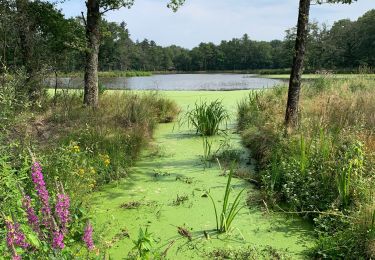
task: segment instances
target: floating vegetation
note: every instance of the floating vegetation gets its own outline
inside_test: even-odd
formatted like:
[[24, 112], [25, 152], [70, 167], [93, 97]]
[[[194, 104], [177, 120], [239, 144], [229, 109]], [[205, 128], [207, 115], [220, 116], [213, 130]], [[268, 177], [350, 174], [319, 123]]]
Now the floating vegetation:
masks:
[[192, 184], [194, 179], [193, 177], [177, 176], [176, 179], [176, 181], [180, 181], [188, 184]]
[[171, 174], [167, 172], [158, 171], [155, 169], [152, 171], [154, 172], [154, 176], [155, 178], [162, 177], [170, 176]]
[[141, 202], [137, 201], [129, 201], [131, 202], [127, 202], [120, 205], [122, 206], [119, 207], [126, 209], [135, 209], [140, 207], [141, 206]]
[[190, 231], [185, 227], [181, 226], [180, 226], [176, 228], [178, 229], [178, 233], [179, 234], [182, 236], [188, 238], [191, 242], [192, 238], [192, 235]]
[[175, 206], [178, 206], [189, 200], [189, 199], [188, 195], [178, 195], [177, 193], [177, 196], [175, 200], [174, 200], [172, 204]]
[[292, 259], [286, 252], [267, 246], [263, 248], [253, 246], [249, 246], [245, 248], [231, 249], [219, 248], [215, 249], [206, 255], [211, 259], [221, 260], [222, 259], [251, 260], [256, 260], [260, 259], [265, 260]]
[[125, 228], [124, 228], [120, 230], [120, 232], [115, 235], [112, 239], [112, 240], [106, 242], [107, 247], [110, 247], [117, 242], [125, 238], [130, 238], [130, 236], [128, 230]]

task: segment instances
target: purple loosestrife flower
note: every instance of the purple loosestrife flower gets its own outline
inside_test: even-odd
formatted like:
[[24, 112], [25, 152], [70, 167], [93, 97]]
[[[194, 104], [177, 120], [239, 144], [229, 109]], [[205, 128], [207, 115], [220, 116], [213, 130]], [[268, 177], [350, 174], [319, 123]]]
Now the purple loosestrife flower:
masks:
[[60, 222], [63, 233], [66, 233], [66, 226], [68, 222], [70, 219], [70, 214], [69, 209], [70, 205], [70, 201], [68, 196], [64, 194], [58, 194], [57, 197], [57, 201], [55, 207], [55, 212]]
[[38, 162], [35, 162], [32, 167], [32, 179], [34, 183], [39, 198], [42, 205], [41, 210], [43, 217], [43, 224], [48, 228], [52, 227], [51, 226], [51, 221], [50, 214], [51, 216], [51, 211], [49, 203], [49, 194], [45, 184], [41, 166]]
[[[7, 244], [9, 248], [13, 251], [14, 251], [14, 247], [17, 246], [24, 248], [28, 248], [29, 246], [30, 245], [26, 242], [26, 238], [22, 231], [20, 230], [20, 226], [18, 223], [14, 223], [10, 220], [6, 220], [7, 236]], [[14, 253], [13, 255], [16, 256], [18, 255]]]
[[92, 235], [93, 229], [90, 223], [87, 223], [87, 224], [84, 230], [83, 240], [85, 243], [88, 249], [91, 251], [95, 248], [93, 241]]
[[25, 195], [22, 201], [22, 206], [26, 212], [27, 214], [28, 222], [29, 224], [36, 233], [40, 234], [39, 220], [38, 217], [35, 212], [34, 209], [31, 204], [31, 200], [29, 196]]
[[52, 248], [53, 247], [55, 249], [63, 249], [64, 247], [65, 246], [63, 241], [64, 237], [63, 233], [59, 231], [57, 231], [53, 232]]

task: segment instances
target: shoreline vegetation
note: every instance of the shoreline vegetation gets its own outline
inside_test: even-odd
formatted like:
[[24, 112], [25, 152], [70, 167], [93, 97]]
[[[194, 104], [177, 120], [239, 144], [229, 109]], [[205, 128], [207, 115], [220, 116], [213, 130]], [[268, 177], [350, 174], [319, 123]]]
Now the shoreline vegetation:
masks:
[[349, 257], [357, 259], [372, 259], [375, 255], [375, 200], [374, 196], [375, 178], [374, 156], [375, 152], [373, 131], [375, 124], [373, 119], [375, 112], [374, 101], [375, 95], [374, 78], [363, 75], [345, 79], [329, 78], [321, 78], [304, 84], [301, 95], [300, 124], [292, 134], [285, 135], [284, 120], [284, 104], [288, 90], [284, 85], [270, 90], [252, 92], [238, 106], [238, 127], [241, 133], [243, 142], [251, 151], [252, 157], [256, 160], [257, 170], [256, 179], [260, 185], [263, 196], [269, 207], [275, 210], [303, 216], [314, 224], [317, 241], [316, 246], [309, 252], [312, 259], [335, 259]]
[[[98, 76], [102, 78], [121, 77], [138, 77], [158, 75], [175, 74], [250, 74], [256, 76], [274, 79], [288, 79], [290, 75], [290, 69], [266, 69], [264, 70], [226, 70], [194, 71], [178, 71], [174, 70], [158, 71], [99, 71]], [[373, 70], [369, 68], [361, 68], [355, 70], [351, 69], [345, 70], [336, 70], [306, 71], [302, 76], [302, 78], [307, 79], [312, 79], [321, 77], [325, 75], [330, 76], [334, 76], [338, 78], [354, 77], [358, 75], [362, 75], [365, 74], [370, 77], [375, 77], [375, 74]], [[78, 71], [76, 72], [58, 72], [57, 74], [59, 78], [64, 77], [84, 77], [84, 71]], [[52, 78], [56, 76], [54, 73], [49, 76]]]

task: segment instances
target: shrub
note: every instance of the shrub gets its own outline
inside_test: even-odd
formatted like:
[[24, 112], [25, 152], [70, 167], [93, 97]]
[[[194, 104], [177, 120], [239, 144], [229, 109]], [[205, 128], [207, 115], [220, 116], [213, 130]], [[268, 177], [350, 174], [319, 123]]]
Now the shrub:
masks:
[[210, 136], [218, 134], [221, 125], [226, 123], [229, 117], [228, 113], [224, 107], [221, 101], [216, 100], [209, 103], [205, 101], [201, 101], [200, 103], [195, 103], [195, 107], [186, 113], [188, 124], [193, 126], [196, 130], [196, 132], [204, 136]]

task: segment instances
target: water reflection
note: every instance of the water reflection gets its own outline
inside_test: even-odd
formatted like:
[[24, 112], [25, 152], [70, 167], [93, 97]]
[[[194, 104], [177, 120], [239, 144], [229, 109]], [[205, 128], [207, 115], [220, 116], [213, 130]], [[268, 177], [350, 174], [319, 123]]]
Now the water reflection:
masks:
[[[100, 78], [100, 83], [109, 89], [131, 89], [144, 90], [148, 89], [157, 90], [225, 90], [248, 89], [252, 89], [269, 88], [281, 83], [281, 81], [272, 79], [260, 78], [255, 75], [249, 74], [169, 74], [165, 75], [156, 75], [145, 77], [134, 77], [128, 78], [124, 77], [108, 78]], [[64, 88], [81, 88], [83, 85], [83, 78], [58, 78], [58, 86]], [[47, 83], [50, 87], [55, 87], [55, 79], [51, 78]]]

